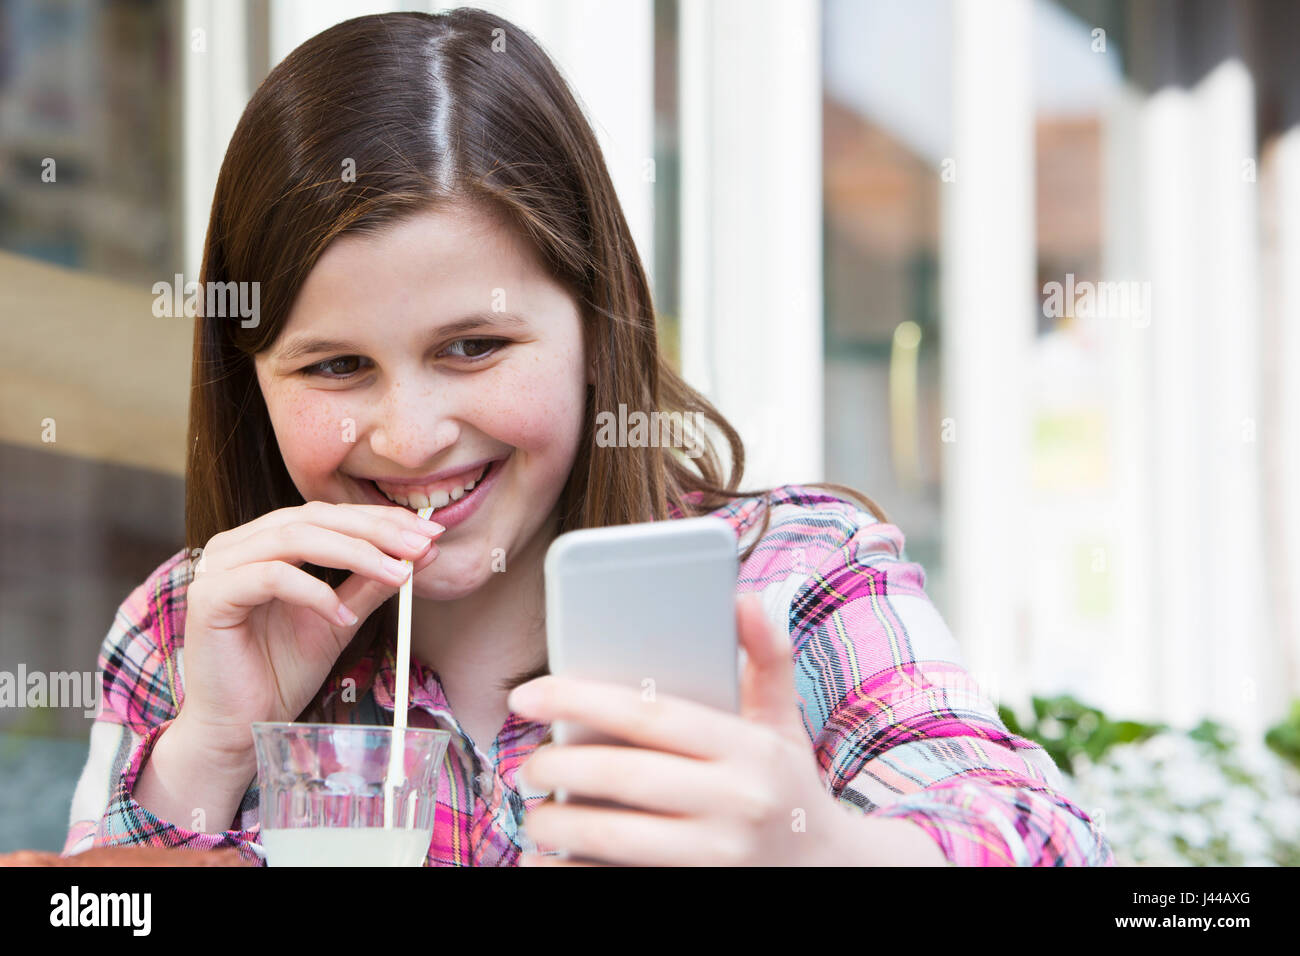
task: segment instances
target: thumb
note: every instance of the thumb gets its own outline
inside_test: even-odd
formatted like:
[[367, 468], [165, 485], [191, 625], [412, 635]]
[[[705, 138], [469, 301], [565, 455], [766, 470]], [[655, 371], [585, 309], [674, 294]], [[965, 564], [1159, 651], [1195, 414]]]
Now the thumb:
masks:
[[759, 597], [750, 593], [739, 597], [737, 603], [737, 626], [739, 639], [745, 658], [741, 681], [741, 717], [767, 725], [798, 742], [807, 742], [798, 707], [799, 699], [794, 686], [794, 668], [789, 636], [769, 622]]
[[[358, 617], [358, 623], [350, 629], [354, 632], [380, 606], [398, 592], [400, 586], [379, 581], [353, 571], [336, 590], [339, 599]], [[418, 574], [435, 560], [438, 554], [436, 542], [429, 551], [415, 560], [412, 574]]]
[[357, 630], [375, 610], [398, 591], [400, 587], [371, 579], [354, 571], [337, 589], [339, 600], [357, 616], [358, 622], [349, 629], [353, 631]]

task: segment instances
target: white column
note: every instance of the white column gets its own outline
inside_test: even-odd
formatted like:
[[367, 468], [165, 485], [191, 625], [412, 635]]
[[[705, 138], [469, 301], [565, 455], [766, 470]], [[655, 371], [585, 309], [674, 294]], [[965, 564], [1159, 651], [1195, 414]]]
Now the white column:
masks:
[[[1261, 346], [1278, 351], [1283, 370], [1294, 332], [1297, 300], [1279, 283], [1280, 341], [1263, 344], [1260, 329], [1259, 192], [1247, 163], [1254, 159], [1254, 92], [1249, 74], [1238, 61], [1227, 61], [1191, 90], [1167, 86], [1143, 101], [1136, 93], [1126, 95], [1107, 118], [1106, 277], [1151, 282], [1151, 317], [1146, 327], [1115, 323], [1117, 371], [1112, 419], [1116, 432], [1117, 522], [1122, 531], [1115, 565], [1118, 627], [1105, 655], [1114, 693], [1098, 704], [1114, 712], [1187, 726], [1209, 715], [1253, 738], [1285, 711], [1286, 658], [1272, 636], [1278, 633], [1265, 585], [1270, 570], [1259, 503], [1264, 500], [1260, 461], [1265, 450], [1278, 456], [1282, 477], [1297, 440], [1269, 429], [1270, 422], [1287, 422], [1287, 395], [1267, 397], [1261, 392]], [[1286, 176], [1277, 176], [1283, 192], [1277, 276], [1288, 276], [1300, 243], [1286, 240]], [[1285, 372], [1282, 387], [1295, 407], [1298, 395]], [[1296, 579], [1280, 566], [1278, 582]], [[1279, 527], [1279, 543], [1295, 539]], [[1292, 462], [1290, 487], [1299, 476]], [[1277, 563], [1286, 564], [1284, 542]], [[1267, 517], [1284, 524], [1286, 514]]]
[[[1279, 140], [1274, 157], [1273, 176], [1278, 188], [1274, 211], [1277, 230], [1276, 259], [1269, 283], [1274, 292], [1276, 339], [1271, 342], [1277, 389], [1271, 400], [1275, 413], [1275, 430], [1270, 437], [1274, 474], [1272, 502], [1281, 510], [1272, 516], [1276, 560], [1270, 570], [1277, 598], [1274, 603], [1280, 652], [1275, 673], [1280, 685], [1277, 690], [1291, 697], [1300, 694], [1300, 594], [1295, 583], [1300, 582], [1300, 451], [1300, 359], [1300, 285], [1295, 278], [1300, 275], [1300, 126], [1289, 129]], [[1285, 713], [1284, 707], [1277, 707], [1277, 717]]]
[[820, 6], [811, 0], [718, 0], [681, 3], [680, 29], [682, 226], [682, 349], [684, 376], [709, 396], [743, 436], [747, 456], [745, 488], [819, 480], [823, 477], [822, 256]]
[[1201, 186], [1195, 191], [1204, 221], [1194, 234], [1200, 239], [1199, 257], [1189, 263], [1183, 285], [1197, 290], [1203, 362], [1195, 389], [1211, 399], [1196, 427], [1202, 436], [1201, 456], [1206, 477], [1205, 498], [1190, 519], [1196, 524], [1197, 608], [1205, 653], [1200, 666], [1209, 697], [1189, 702], [1257, 740], [1264, 733], [1267, 715], [1264, 699], [1278, 699], [1265, 661], [1269, 657], [1271, 632], [1262, 551], [1260, 450], [1268, 438], [1259, 427], [1268, 417], [1261, 405], [1259, 346], [1259, 290], [1258, 176], [1245, 163], [1256, 161], [1254, 82], [1244, 65], [1234, 58], [1219, 65], [1193, 91], [1198, 117], [1195, 127], [1195, 146], [1184, 153], [1196, 162]]
[[713, 83], [714, 7], [712, 3], [679, 3], [678, 71], [679, 75], [680, 253], [680, 336], [682, 371], [686, 379], [716, 402], [718, 398], [715, 377], [717, 331], [712, 309], [714, 237], [714, 175], [712, 139]]
[[1157, 649], [1147, 677], [1160, 718], [1188, 726], [1208, 715], [1253, 738], [1261, 734], [1281, 689], [1265, 663], [1274, 651], [1262, 551], [1260, 448], [1270, 439], [1260, 425], [1268, 420], [1260, 390], [1258, 190], [1245, 165], [1254, 159], [1254, 89], [1242, 63], [1229, 59], [1190, 90], [1169, 87], [1154, 93], [1144, 111], [1139, 174], [1144, 255], [1151, 284], [1151, 322], [1145, 350], [1149, 359], [1146, 421], [1145, 498], [1151, 513], [1149, 554], [1152, 610], [1147, 632], [1133, 635]]
[[270, 61], [272, 68], [304, 41], [338, 23], [360, 16], [406, 10], [432, 12], [435, 4], [397, 0], [270, 0]]
[[1024, 562], [1031, 561], [1018, 536], [1026, 493], [1028, 419], [1024, 402], [1024, 375], [1041, 300], [1035, 296], [1034, 171], [1030, 28], [1032, 11], [1027, 0], [1006, 0], [996, 3], [956, 0], [953, 9], [953, 100], [955, 180], [942, 184], [943, 419], [930, 427], [944, 429], [944, 558], [950, 598], [948, 620], [975, 676], [997, 686], [1006, 703], [1021, 707], [1030, 689], [1025, 687], [1023, 631], [1028, 615]]
[[489, 0], [474, 4], [504, 17], [533, 35], [552, 58], [582, 105], [597, 137], [637, 249], [653, 283], [654, 133], [654, 28], [652, 0], [621, 0], [611, 3], [604, 0]]
[[247, 79], [247, 28], [244, 3], [216, 0], [185, 0], [180, 41], [181, 71], [183, 78], [183, 265], [186, 281], [198, 279], [203, 247], [219, 170], [231, 137], [251, 93]]
[[1170, 86], [1152, 95], [1145, 112], [1139, 175], [1142, 183], [1144, 255], [1151, 284], [1150, 357], [1148, 400], [1151, 413], [1146, 462], [1148, 502], [1154, 519], [1151, 529], [1155, 613], [1152, 632], [1141, 637], [1158, 647], [1158, 666], [1149, 678], [1163, 719], [1184, 723], [1197, 719], [1207, 692], [1202, 626], [1205, 617], [1204, 590], [1213, 587], [1213, 562], [1207, 565], [1211, 515], [1201, 511], [1206, 464], [1198, 453], [1205, 422], [1201, 398], [1212, 385], [1198, 375], [1202, 337], [1197, 286], [1190, 281], [1189, 266], [1197, 257], [1195, 230], [1201, 225], [1191, 203], [1199, 185], [1187, 152], [1197, 140], [1197, 118], [1189, 92]]
[[[1112, 520], [1114, 553], [1108, 563], [1114, 593], [1115, 629], [1101, 650], [1107, 677], [1095, 704], [1109, 714], [1129, 715], [1134, 719], [1157, 720], [1165, 717], [1151, 689], [1160, 681], [1161, 661], [1154, 603], [1159, 576], [1155, 556], [1155, 501], [1150, 446], [1157, 416], [1153, 407], [1151, 380], [1153, 332], [1149, 314], [1136, 321], [1126, 317], [1105, 319], [1114, 389], [1109, 398], [1108, 421], [1112, 430], [1114, 515]], [[1103, 152], [1104, 171], [1102, 277], [1114, 281], [1150, 282], [1143, 212], [1149, 186], [1141, 174], [1141, 152], [1147, 116], [1145, 94], [1125, 86], [1104, 113]]]

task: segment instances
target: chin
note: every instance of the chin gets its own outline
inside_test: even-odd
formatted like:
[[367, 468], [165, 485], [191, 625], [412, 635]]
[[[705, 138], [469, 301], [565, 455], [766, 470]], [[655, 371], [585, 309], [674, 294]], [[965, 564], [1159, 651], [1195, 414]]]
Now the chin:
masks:
[[445, 601], [456, 600], [474, 593], [487, 581], [492, 572], [488, 569], [476, 574], [469, 569], [461, 567], [439, 566], [447, 552], [442, 552], [434, 563], [417, 574], [413, 586], [415, 596], [425, 599]]

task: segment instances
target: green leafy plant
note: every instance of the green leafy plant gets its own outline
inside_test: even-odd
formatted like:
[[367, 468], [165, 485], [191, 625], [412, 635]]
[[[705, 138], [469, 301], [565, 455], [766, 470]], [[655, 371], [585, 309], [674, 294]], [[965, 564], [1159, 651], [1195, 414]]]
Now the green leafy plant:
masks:
[[1267, 746], [1297, 769], [1300, 769], [1300, 698], [1293, 700], [1288, 717], [1271, 727], [1265, 734], [1265, 742]]
[[1011, 732], [1041, 744], [1067, 776], [1067, 785], [1081, 804], [1100, 823], [1121, 865], [1190, 865], [1195, 866], [1300, 865], [1300, 791], [1294, 771], [1300, 767], [1300, 700], [1295, 701], [1287, 718], [1269, 729], [1263, 741], [1239, 740], [1235, 730], [1206, 717], [1190, 729], [1176, 729], [1162, 723], [1111, 720], [1103, 712], [1068, 695], [1032, 698], [1032, 719], [1022, 720], [1009, 708], [999, 707], [999, 715]]
[[1103, 754], [1115, 745], [1143, 741], [1169, 728], [1163, 723], [1152, 724], [1129, 720], [1113, 721], [1099, 709], [1085, 705], [1069, 694], [1047, 698], [1035, 696], [1031, 698], [1034, 719], [1023, 724], [1009, 707], [998, 707], [999, 715], [1011, 732], [1041, 744], [1061, 770], [1074, 774], [1081, 753], [1094, 763], [1100, 760]]

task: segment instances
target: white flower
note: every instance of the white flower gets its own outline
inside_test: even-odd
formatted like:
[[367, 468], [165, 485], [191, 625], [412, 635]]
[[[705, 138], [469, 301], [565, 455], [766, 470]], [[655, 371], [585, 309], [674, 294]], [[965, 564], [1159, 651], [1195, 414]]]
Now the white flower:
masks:
[[1147, 757], [1156, 760], [1174, 757], [1179, 753], [1183, 738], [1180, 734], [1159, 733], [1147, 740], [1141, 747]]
[[1238, 785], [1232, 787], [1225, 792], [1224, 799], [1224, 811], [1235, 818], [1253, 819], [1256, 814], [1257, 810], [1261, 808], [1261, 802], [1257, 794], [1247, 788]]
[[[1220, 752], [1179, 732], [1163, 732], [1139, 744], [1116, 745], [1097, 762], [1082, 760], [1076, 764], [1076, 775], [1069, 780], [1070, 797], [1091, 816], [1103, 809], [1105, 835], [1121, 865], [1188, 865], [1195, 862], [1271, 865], [1274, 840], [1300, 844], [1300, 775], [1264, 745], [1246, 741], [1227, 752]], [[1211, 841], [1227, 841], [1232, 856], [1223, 857], [1220, 850], [1207, 854]], [[1229, 779], [1227, 772], [1243, 773], [1258, 783], [1262, 793], [1249, 784]], [[1181, 852], [1175, 844], [1180, 838], [1189, 847]]]
[[1205, 847], [1209, 841], [1211, 835], [1209, 826], [1204, 819], [1198, 816], [1189, 814], [1184, 816], [1182, 820], [1181, 834], [1191, 846], [1201, 848]]
[[1272, 827], [1278, 836], [1293, 842], [1300, 841], [1300, 802], [1294, 798], [1288, 799], [1272, 800], [1264, 806], [1262, 816]]
[[1114, 767], [1117, 776], [1126, 779], [1140, 779], [1145, 776], [1149, 778], [1152, 768], [1152, 762], [1149, 756], [1138, 747], [1133, 745], [1119, 745], [1108, 751], [1104, 758], [1107, 763]]
[[1176, 790], [1171, 794], [1180, 806], [1191, 807], [1198, 807], [1221, 792], [1224, 786], [1224, 777], [1214, 767], [1198, 762], [1186, 765], [1178, 775], [1178, 780], [1174, 786]]

